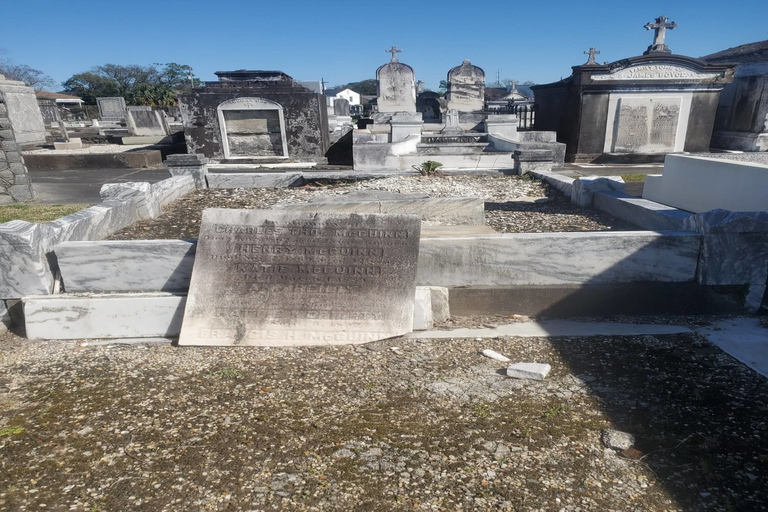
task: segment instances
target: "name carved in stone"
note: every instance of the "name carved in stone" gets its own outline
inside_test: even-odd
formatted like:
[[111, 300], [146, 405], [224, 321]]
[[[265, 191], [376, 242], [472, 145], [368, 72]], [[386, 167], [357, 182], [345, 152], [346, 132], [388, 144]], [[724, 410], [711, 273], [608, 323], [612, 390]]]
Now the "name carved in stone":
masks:
[[719, 73], [700, 73], [688, 68], [677, 66], [676, 65], [645, 65], [626, 68], [613, 73], [602, 75], [593, 75], [591, 80], [600, 81], [625, 80], [654, 80], [677, 79], [684, 79], [705, 80], [717, 78], [723, 76]]

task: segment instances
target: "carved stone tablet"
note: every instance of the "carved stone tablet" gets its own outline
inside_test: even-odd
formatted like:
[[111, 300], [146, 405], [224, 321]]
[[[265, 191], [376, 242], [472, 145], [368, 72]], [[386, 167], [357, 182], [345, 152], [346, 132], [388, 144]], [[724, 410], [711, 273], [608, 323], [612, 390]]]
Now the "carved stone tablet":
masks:
[[311, 213], [246, 210], [209, 209], [204, 212], [179, 345], [244, 345], [267, 346], [294, 345], [328, 345], [368, 342], [411, 332], [420, 229], [419, 216], [403, 215]]

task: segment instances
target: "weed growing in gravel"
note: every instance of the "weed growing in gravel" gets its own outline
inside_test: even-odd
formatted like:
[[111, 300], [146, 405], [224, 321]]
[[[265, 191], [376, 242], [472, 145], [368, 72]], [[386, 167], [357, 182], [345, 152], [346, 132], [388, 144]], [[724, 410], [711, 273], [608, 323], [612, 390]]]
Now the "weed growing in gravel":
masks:
[[18, 434], [24, 431], [25, 429], [24, 427], [20, 426], [11, 426], [0, 429], [0, 436], [5, 436]]
[[207, 375], [212, 378], [227, 379], [239, 379], [243, 378], [243, 374], [238, 370], [227, 369], [224, 369], [213, 372], [211, 372]]
[[490, 406], [486, 401], [482, 401], [476, 405], [473, 414], [477, 418], [488, 418], [490, 411]]
[[443, 164], [435, 161], [428, 160], [418, 165], [414, 165], [413, 168], [419, 172], [423, 176], [433, 177], [434, 176], [442, 176], [442, 173], [437, 169], [443, 166]]

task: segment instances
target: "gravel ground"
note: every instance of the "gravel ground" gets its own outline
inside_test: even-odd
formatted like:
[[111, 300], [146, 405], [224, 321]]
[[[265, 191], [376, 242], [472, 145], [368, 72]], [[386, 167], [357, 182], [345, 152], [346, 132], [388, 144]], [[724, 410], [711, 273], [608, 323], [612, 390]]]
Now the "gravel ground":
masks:
[[[168, 344], [90, 345], [79, 342], [32, 343], [7, 333], [0, 338], [0, 510], [138, 510], [145, 511], [340, 510], [438, 510], [603, 511], [764, 510], [768, 499], [768, 382], [696, 335], [528, 339], [519, 338], [426, 340], [393, 339], [361, 346], [294, 348], [178, 348]], [[505, 365], [477, 354], [487, 347], [519, 361], [549, 362], [553, 369], [545, 381], [520, 381], [502, 375]], [[605, 447], [605, 430], [618, 430], [635, 436], [634, 446]]]
[[396, 176], [388, 178], [347, 183], [326, 183], [318, 182], [298, 188], [264, 189], [214, 189], [200, 190], [184, 197], [167, 206], [160, 218], [143, 220], [111, 235], [109, 239], [160, 239], [197, 238], [203, 208], [245, 208], [268, 209], [279, 203], [318, 201], [324, 196], [337, 196], [360, 190], [381, 190], [403, 193], [426, 193], [433, 197], [454, 197], [458, 196], [483, 197], [486, 203], [486, 223], [497, 231], [504, 233], [613, 230], [638, 230], [636, 226], [599, 211], [575, 207], [558, 191], [541, 182], [514, 176], [477, 175], [473, 176], [448, 176], [432, 178], [415, 176]]
[[[225, 348], [177, 347], [167, 342], [113, 344], [76, 341], [30, 342], [10, 332], [0, 337], [0, 510], [104, 511], [431, 510], [600, 511], [765, 511], [768, 498], [768, 381], [695, 334], [656, 336], [415, 340], [400, 337], [359, 346], [288, 348], [229, 347]], [[360, 183], [262, 191], [208, 190], [187, 196], [172, 204], [161, 218], [131, 226], [113, 238], [195, 238], [202, 207], [266, 208], [283, 201], [300, 201], [369, 187], [402, 192], [428, 191], [432, 195], [480, 195], [486, 198], [488, 223], [500, 231], [549, 231], [626, 228], [615, 220], [571, 207], [540, 183], [507, 177], [395, 178]], [[512, 380], [503, 373], [506, 365], [478, 354], [487, 347], [516, 361], [548, 363], [553, 369], [545, 381]], [[452, 317], [443, 327], [474, 327], [527, 320], [520, 317]], [[643, 318], [647, 321], [705, 326], [711, 318]]]

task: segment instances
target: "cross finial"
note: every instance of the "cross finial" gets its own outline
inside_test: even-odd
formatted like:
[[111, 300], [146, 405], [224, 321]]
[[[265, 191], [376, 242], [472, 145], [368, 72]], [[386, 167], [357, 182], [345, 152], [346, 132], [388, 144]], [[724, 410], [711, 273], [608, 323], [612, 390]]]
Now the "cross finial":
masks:
[[518, 81], [514, 80], [510, 80], [509, 83], [511, 90], [510, 88], [510, 92], [514, 92], [517, 90], [516, 88], [519, 83]]
[[583, 54], [588, 54], [589, 56], [588, 61], [583, 65], [597, 65], [597, 63], [595, 59], [595, 55], [602, 53], [593, 47], [591, 47], [588, 51], [584, 51]]
[[665, 35], [666, 29], [674, 29], [678, 25], [674, 22], [668, 22], [668, 18], [664, 16], [661, 16], [655, 19], [655, 23], [648, 23], [643, 27], [647, 30], [655, 29], [653, 44], [647, 48], [647, 50], [644, 55], [651, 53], [671, 53], [671, 51], [665, 43]]
[[403, 50], [399, 49], [394, 45], [389, 49], [384, 51], [392, 54], [391, 62], [395, 63], [399, 62], [397, 57], [397, 53], [403, 52]]

